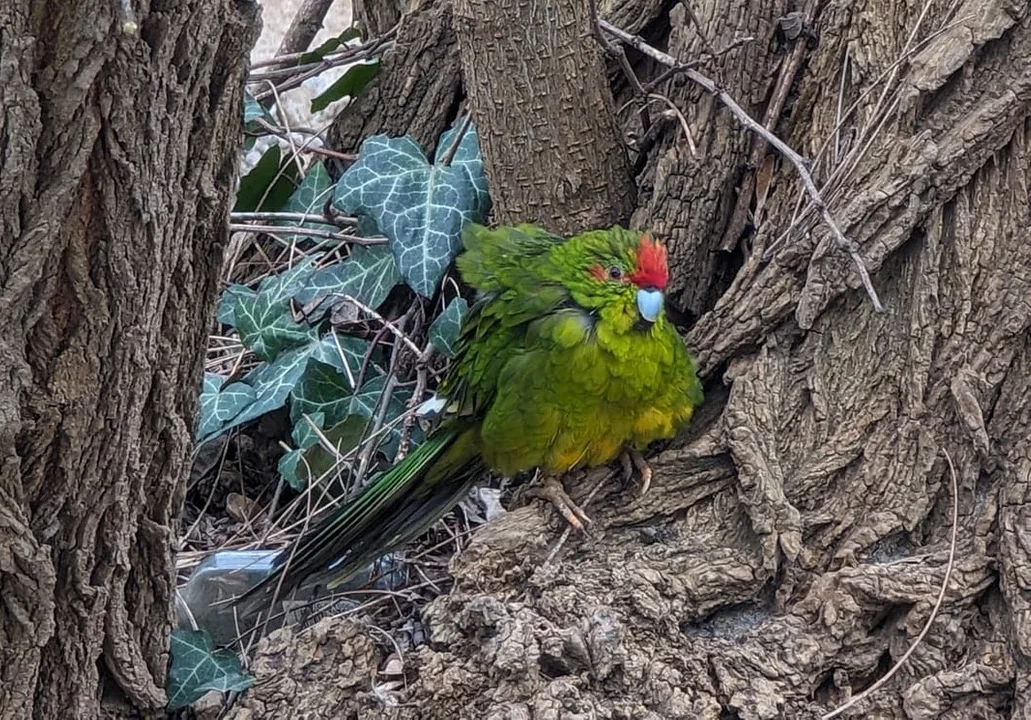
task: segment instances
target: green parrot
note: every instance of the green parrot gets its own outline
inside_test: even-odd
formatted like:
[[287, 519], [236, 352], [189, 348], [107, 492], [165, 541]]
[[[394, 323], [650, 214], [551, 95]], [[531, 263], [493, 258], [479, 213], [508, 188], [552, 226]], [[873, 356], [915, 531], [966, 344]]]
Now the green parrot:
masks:
[[646, 492], [651, 472], [640, 453], [652, 441], [673, 437], [704, 399], [694, 362], [663, 309], [668, 273], [665, 248], [649, 236], [619, 228], [586, 232], [566, 240], [529, 225], [493, 229], [471, 224], [463, 232], [465, 250], [456, 261], [463, 280], [480, 293], [464, 320], [453, 363], [434, 396], [422, 409], [440, 417], [426, 442], [278, 554], [273, 572], [243, 597], [277, 589], [284, 594], [312, 576], [329, 578], [331, 588], [345, 582], [369, 563], [424, 533], [460, 501], [488, 469], [507, 476], [538, 467], [545, 479], [538, 494], [551, 500], [575, 528], [590, 520], [566, 494], [558, 478], [571, 469], [601, 465], [621, 457], [629, 473], [631, 462], [640, 471]]

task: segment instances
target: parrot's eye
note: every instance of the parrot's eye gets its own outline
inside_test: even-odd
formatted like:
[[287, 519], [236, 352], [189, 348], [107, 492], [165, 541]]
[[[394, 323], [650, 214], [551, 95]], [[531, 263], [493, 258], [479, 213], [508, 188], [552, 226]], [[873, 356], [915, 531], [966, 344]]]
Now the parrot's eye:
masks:
[[608, 271], [609, 278], [615, 280], [620, 280], [623, 274], [621, 269], [616, 266], [611, 266]]

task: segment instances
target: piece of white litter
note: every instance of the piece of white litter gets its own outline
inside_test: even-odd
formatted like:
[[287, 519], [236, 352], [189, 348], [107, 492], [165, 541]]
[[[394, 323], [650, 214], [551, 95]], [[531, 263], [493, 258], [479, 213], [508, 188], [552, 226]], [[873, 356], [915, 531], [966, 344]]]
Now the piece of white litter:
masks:
[[417, 409], [415, 413], [417, 417], [434, 417], [440, 414], [446, 406], [447, 400], [434, 394], [432, 397], [422, 403]]

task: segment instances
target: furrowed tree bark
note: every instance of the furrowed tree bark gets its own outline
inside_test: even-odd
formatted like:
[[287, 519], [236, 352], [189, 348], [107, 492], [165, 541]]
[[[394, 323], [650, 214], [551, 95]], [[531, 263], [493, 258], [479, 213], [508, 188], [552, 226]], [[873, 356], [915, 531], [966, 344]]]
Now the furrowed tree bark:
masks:
[[[343, 151], [356, 151], [366, 137], [376, 134], [395, 136], [410, 134], [425, 148], [433, 149], [440, 134], [448, 128], [456, 114], [461, 92], [460, 63], [457, 44], [452, 26], [452, 7], [448, 0], [419, 0], [398, 20], [396, 46], [381, 59], [381, 70], [364, 91], [342, 112], [328, 133], [328, 144]], [[358, 4], [355, 16], [358, 20], [375, 24], [376, 36], [390, 29], [386, 24], [393, 15], [394, 5], [388, 0], [372, 0]]]
[[478, 130], [487, 178], [492, 192], [494, 220], [502, 224], [530, 222], [560, 234], [576, 233], [587, 227], [606, 227], [627, 222], [637, 198], [625, 147], [613, 114], [613, 103], [587, 0], [548, 0], [544, 2], [455, 0], [455, 17], [468, 100]]
[[[636, 225], [657, 228], [672, 245], [675, 304], [702, 315], [686, 337], [707, 381], [707, 401], [688, 433], [652, 458], [655, 480], [645, 496], [611, 482], [586, 507], [595, 521], [590, 537], [572, 536], [548, 563], [563, 523], [543, 504], [516, 508], [482, 528], [452, 564], [455, 586], [423, 613], [430, 642], [404, 651], [404, 681], [390, 684], [379, 673], [389, 652], [360, 624], [323, 622], [302, 636], [266, 641], [254, 658], [259, 680], [235, 715], [281, 709], [289, 692], [292, 706], [371, 718], [632, 718], [644, 720], [820, 718], [870, 686], [908, 651], [933, 616], [928, 632], [895, 676], [843, 717], [916, 720], [1029, 717], [1031, 634], [1031, 449], [1031, 244], [1031, 12], [1025, 2], [823, 4], [806, 20], [807, 33], [792, 41], [776, 37], [785, 3], [702, 0], [635, 29], [683, 60], [749, 33], [756, 40], [703, 68], [753, 115], [770, 125], [806, 157], [834, 217], [859, 249], [888, 313], [874, 314], [851, 261], [807, 209], [795, 171], [777, 158], [749, 165], [755, 141], [717, 102], [675, 79], [656, 88], [683, 112], [699, 152], [690, 155], [679, 118], [657, 118], [663, 133], [643, 161]], [[747, 223], [728, 233], [742, 187], [746, 192]], [[598, 481], [593, 477], [566, 487], [582, 503]], [[554, 111], [528, 106], [523, 119], [534, 128]], [[958, 505], [955, 556], [951, 558], [952, 502]], [[523, 152], [484, 142], [485, 154]], [[648, 79], [660, 71], [629, 54]], [[503, 205], [511, 184], [491, 185]], [[347, 667], [347, 690], [337, 690], [340, 666]], [[328, 662], [310, 663], [312, 643]], [[952, 564], [941, 607], [935, 601]], [[555, 200], [543, 186], [538, 203]]]
[[208, 322], [215, 302], [225, 228], [238, 163], [244, 63], [257, 32], [257, 5], [229, 0], [153, 3], [139, 17], [120, 14], [121, 3], [105, 2], [16, 3], [0, 1], [0, 374], [0, 659], [0, 717], [9, 718], [145, 717], [162, 712], [174, 587], [173, 544], [181, 507]]

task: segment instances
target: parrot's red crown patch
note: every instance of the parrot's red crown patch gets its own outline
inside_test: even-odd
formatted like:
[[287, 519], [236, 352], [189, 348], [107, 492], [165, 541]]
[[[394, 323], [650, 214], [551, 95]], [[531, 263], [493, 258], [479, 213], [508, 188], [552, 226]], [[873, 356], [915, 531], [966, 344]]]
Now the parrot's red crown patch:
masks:
[[637, 254], [636, 268], [630, 278], [633, 283], [642, 288], [652, 287], [661, 291], [665, 289], [668, 279], [667, 252], [665, 246], [657, 242], [647, 235], [642, 235]]

